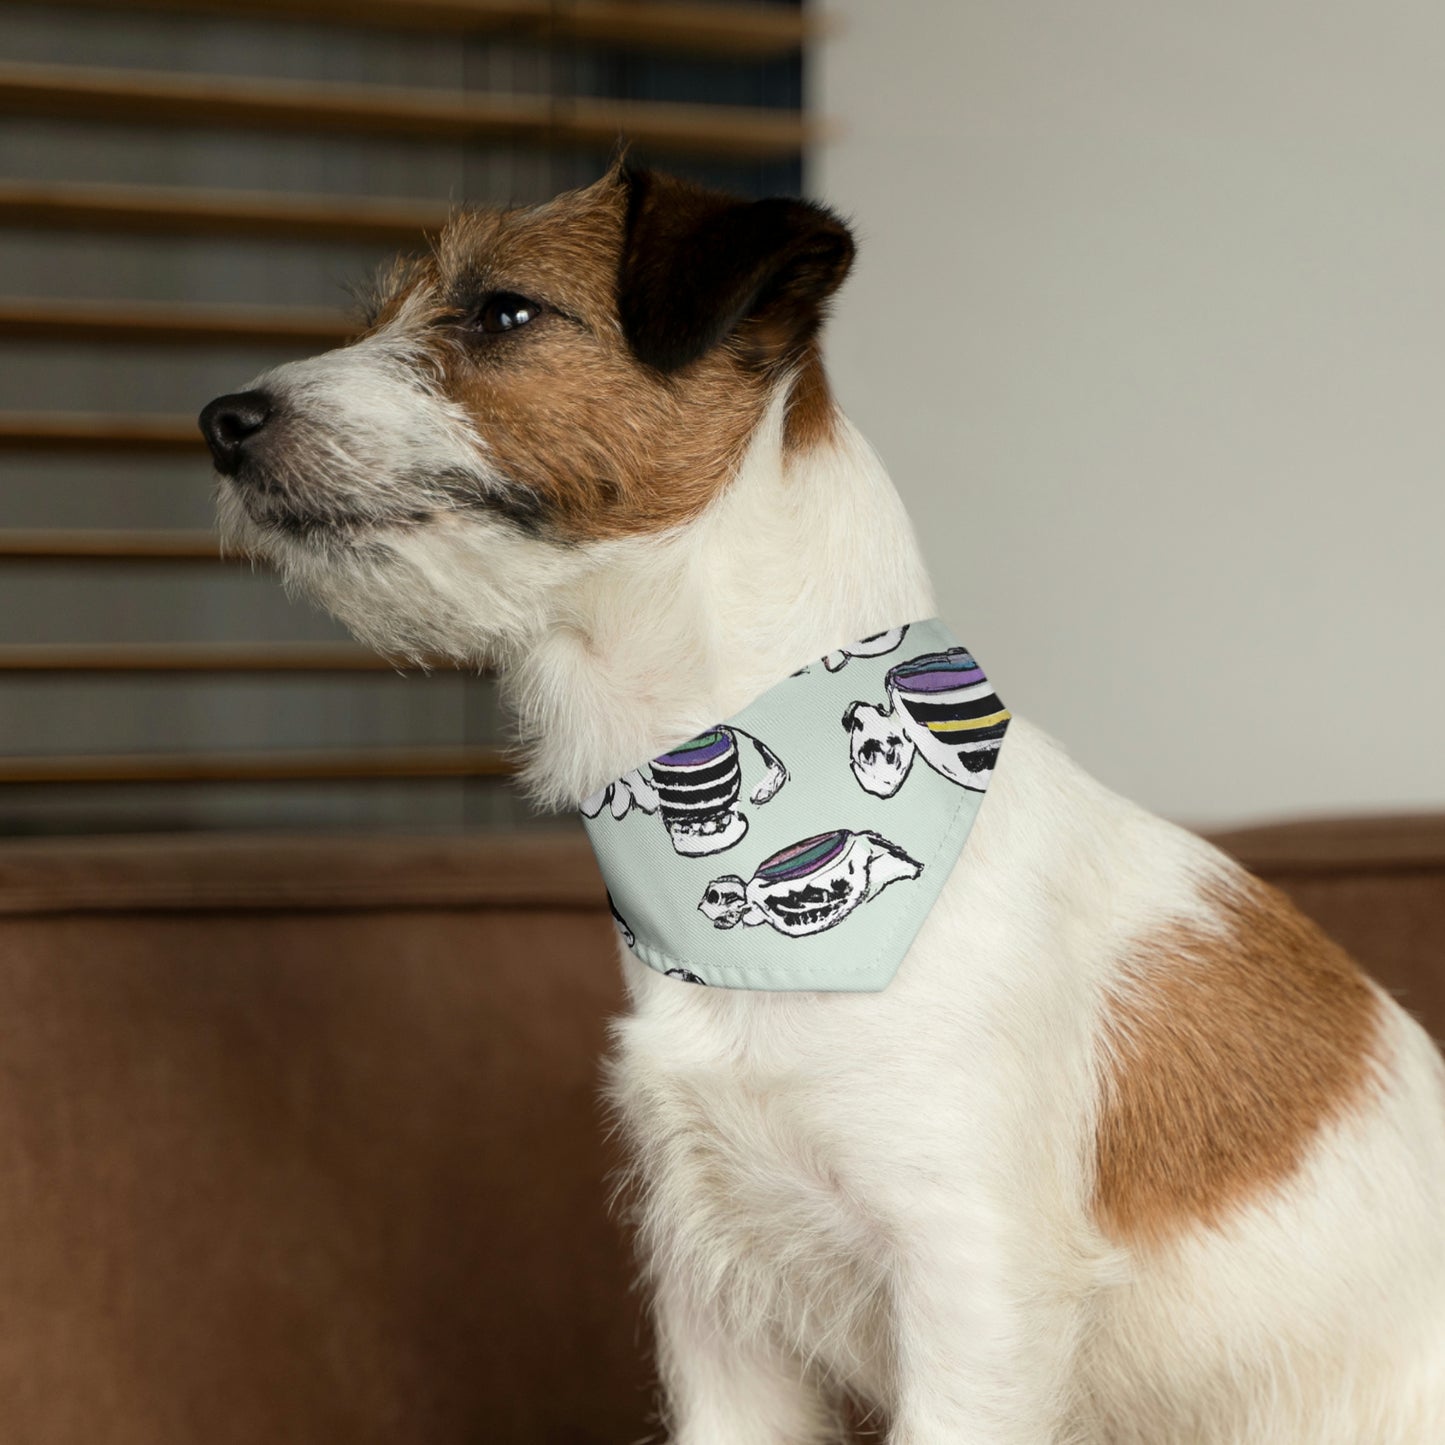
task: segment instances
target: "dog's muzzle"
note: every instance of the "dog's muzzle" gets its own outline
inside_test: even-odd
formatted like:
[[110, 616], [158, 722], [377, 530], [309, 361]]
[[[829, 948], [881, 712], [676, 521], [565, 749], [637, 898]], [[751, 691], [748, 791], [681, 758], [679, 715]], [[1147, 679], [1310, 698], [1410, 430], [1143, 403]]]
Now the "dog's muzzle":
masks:
[[257, 438], [273, 415], [274, 403], [270, 395], [260, 390], [223, 395], [210, 402], [200, 413], [199, 426], [212, 455], [217, 471], [226, 476], [233, 476], [242, 468], [248, 449], [254, 449]]

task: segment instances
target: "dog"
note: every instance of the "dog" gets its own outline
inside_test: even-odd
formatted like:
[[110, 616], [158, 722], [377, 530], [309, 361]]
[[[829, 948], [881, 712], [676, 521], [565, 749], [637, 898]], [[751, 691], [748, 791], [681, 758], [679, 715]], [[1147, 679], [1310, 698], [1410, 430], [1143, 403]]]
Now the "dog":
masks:
[[[1289, 903], [1203, 841], [1106, 791], [1036, 727], [1013, 720], [972, 833], [890, 984], [878, 993], [787, 993], [695, 986], [622, 955], [631, 1009], [616, 1025], [609, 1088], [635, 1159], [640, 1247], [653, 1304], [666, 1422], [675, 1445], [806, 1445], [839, 1439], [841, 1412], [862, 1402], [896, 1445], [1420, 1445], [1445, 1439], [1445, 1071], [1425, 1032]], [[263, 558], [385, 654], [495, 666], [518, 725], [526, 783], [543, 805], [575, 807], [809, 664], [934, 610], [911, 524], [879, 460], [834, 404], [820, 357], [819, 328], [855, 254], [848, 226], [828, 209], [793, 199], [743, 201], [619, 162], [596, 184], [529, 209], [460, 211], [429, 254], [388, 274], [360, 340], [272, 371], [202, 412], [228, 545]], [[848, 717], [883, 758], [885, 715]], [[897, 789], [907, 763], [868, 776]]]

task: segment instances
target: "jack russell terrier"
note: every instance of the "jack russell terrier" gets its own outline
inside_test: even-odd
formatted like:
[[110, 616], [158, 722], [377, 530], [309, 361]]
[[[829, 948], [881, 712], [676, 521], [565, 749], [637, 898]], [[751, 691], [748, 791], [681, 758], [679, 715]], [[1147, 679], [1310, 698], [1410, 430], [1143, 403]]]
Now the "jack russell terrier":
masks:
[[528, 785], [543, 804], [582, 807], [612, 891], [632, 1011], [616, 1025], [610, 1091], [631, 1145], [668, 1425], [676, 1445], [805, 1445], [838, 1439], [845, 1408], [873, 1409], [893, 1445], [1428, 1445], [1445, 1440], [1445, 1074], [1426, 1033], [1290, 904], [1203, 841], [1110, 793], [998, 700], [978, 664], [937, 620], [916, 537], [878, 458], [833, 404], [817, 348], [821, 321], [854, 256], [849, 229], [825, 208], [788, 198], [746, 202], [620, 163], [597, 184], [533, 208], [460, 212], [430, 253], [391, 272], [359, 341], [268, 373], [202, 412], [228, 543], [262, 558], [387, 654], [495, 666], [519, 725]]

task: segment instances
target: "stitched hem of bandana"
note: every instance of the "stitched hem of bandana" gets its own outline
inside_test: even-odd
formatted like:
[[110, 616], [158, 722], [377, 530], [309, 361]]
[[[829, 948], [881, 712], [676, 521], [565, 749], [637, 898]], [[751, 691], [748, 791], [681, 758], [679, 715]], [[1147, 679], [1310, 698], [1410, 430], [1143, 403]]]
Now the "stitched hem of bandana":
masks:
[[[711, 976], [702, 981], [709, 986], [760, 992], [881, 992], [891, 984], [934, 906], [962, 852], [987, 793], [972, 795], [978, 799], [970, 810], [970, 797], [961, 798], [935, 853], [922, 866], [920, 878], [936, 872], [947, 854], [952, 851], [952, 863], [929, 895], [926, 907], [901, 919], [868, 963], [840, 977], [836, 957], [814, 968], [806, 966], [776, 968], [748, 963], [701, 965], [673, 955], [639, 938], [630, 945], [618, 940], [646, 966], [665, 977], [672, 970], [682, 970], [701, 980], [703, 969]], [[677, 984], [697, 988], [696, 983], [674, 978]], [[811, 979], [813, 973], [828, 975], [824, 982]]]

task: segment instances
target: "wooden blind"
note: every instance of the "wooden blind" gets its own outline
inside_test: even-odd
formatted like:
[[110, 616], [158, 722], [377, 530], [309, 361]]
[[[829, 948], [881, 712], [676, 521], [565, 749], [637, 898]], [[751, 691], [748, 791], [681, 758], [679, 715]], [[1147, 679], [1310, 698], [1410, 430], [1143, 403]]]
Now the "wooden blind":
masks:
[[279, 361], [339, 344], [354, 326], [340, 283], [361, 280], [389, 253], [422, 245], [458, 200], [524, 202], [594, 178], [620, 136], [647, 158], [748, 193], [797, 190], [802, 152], [821, 136], [800, 105], [801, 54], [813, 31], [800, 5], [648, 0], [70, 0], [0, 3], [0, 277], [0, 366], [8, 380], [0, 413], [0, 832], [304, 823], [455, 825], [521, 821], [524, 807], [498, 784], [511, 771], [488, 679], [403, 671], [363, 650], [249, 566], [220, 558], [209, 524], [208, 465], [193, 416], [205, 401]]

